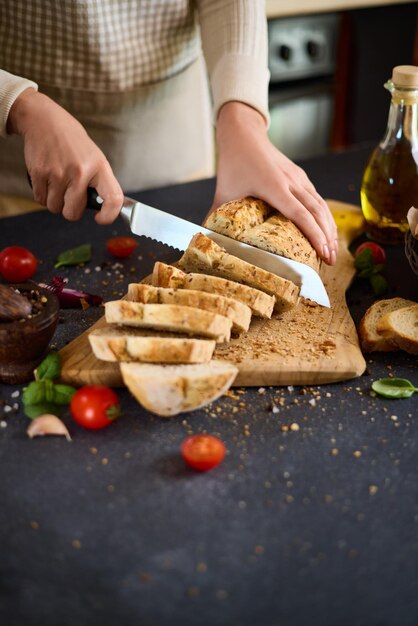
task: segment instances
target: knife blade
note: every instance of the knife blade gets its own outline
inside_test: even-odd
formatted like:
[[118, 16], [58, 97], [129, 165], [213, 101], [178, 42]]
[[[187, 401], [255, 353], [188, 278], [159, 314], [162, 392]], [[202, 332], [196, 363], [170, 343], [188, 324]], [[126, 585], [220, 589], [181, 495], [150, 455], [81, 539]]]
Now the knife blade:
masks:
[[[226, 250], [230, 254], [272, 273], [292, 281], [300, 286], [300, 295], [326, 307], [330, 307], [330, 301], [324, 285], [319, 275], [313, 268], [300, 262], [277, 255], [233, 239], [191, 222], [142, 203], [131, 198], [125, 197], [121, 212], [121, 216], [128, 225], [133, 234], [147, 237], [182, 251], [186, 250], [193, 236], [198, 233], [202, 233]], [[88, 208], [100, 209], [102, 200], [94, 190], [88, 189]]]

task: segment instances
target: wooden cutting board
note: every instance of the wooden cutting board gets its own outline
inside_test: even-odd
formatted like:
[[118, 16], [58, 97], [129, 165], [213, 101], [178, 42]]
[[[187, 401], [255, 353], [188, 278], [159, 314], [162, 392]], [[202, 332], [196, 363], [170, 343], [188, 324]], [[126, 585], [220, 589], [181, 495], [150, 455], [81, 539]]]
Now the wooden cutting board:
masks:
[[[335, 267], [323, 266], [321, 275], [331, 300], [331, 308], [325, 308], [303, 299], [296, 308], [269, 320], [253, 319], [249, 332], [216, 348], [214, 358], [228, 360], [237, 364], [240, 371], [233, 386], [267, 386], [321, 384], [345, 380], [360, 376], [367, 366], [360, 350], [356, 329], [346, 304], [345, 294], [355, 274], [353, 259], [348, 250], [349, 243], [363, 231], [364, 224], [361, 212], [356, 206], [329, 200], [328, 203], [332, 210], [338, 226], [340, 249]], [[90, 348], [87, 335], [92, 329], [106, 325], [104, 316], [89, 329], [61, 350], [62, 364], [62, 381], [77, 386], [88, 384], [103, 384], [111, 386], [123, 386], [118, 364], [96, 360]]]

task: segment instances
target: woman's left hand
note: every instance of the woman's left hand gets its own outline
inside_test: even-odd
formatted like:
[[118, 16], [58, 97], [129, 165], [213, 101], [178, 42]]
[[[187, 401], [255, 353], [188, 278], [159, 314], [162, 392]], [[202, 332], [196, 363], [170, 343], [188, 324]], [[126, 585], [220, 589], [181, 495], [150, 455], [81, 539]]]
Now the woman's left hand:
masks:
[[265, 201], [296, 224], [309, 240], [321, 258], [331, 266], [335, 263], [338, 249], [337, 232], [336, 226], [330, 210], [303, 170], [274, 147], [268, 137], [265, 120], [258, 111], [240, 102], [229, 102], [221, 108], [218, 119], [217, 128], [218, 162], [217, 184], [212, 210], [225, 202], [247, 196], [257, 197]]

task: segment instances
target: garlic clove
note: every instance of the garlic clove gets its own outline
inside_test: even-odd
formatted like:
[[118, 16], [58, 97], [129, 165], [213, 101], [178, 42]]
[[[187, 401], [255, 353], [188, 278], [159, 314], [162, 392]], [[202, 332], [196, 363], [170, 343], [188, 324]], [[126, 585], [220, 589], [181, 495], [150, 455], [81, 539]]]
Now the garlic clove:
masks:
[[71, 441], [71, 437], [67, 428], [63, 422], [56, 416], [52, 414], [44, 414], [34, 419], [26, 430], [27, 434], [31, 439], [38, 436], [51, 435], [61, 435], [66, 437], [67, 441]]

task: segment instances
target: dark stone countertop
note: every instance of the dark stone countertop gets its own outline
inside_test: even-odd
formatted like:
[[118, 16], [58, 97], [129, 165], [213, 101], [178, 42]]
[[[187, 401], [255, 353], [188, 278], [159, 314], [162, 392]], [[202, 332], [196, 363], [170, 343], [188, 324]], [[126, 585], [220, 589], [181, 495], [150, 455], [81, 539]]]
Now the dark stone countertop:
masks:
[[[115, 626], [282, 626], [415, 626], [418, 622], [417, 398], [393, 401], [369, 396], [371, 381], [389, 375], [408, 378], [418, 385], [417, 358], [403, 353], [368, 355], [366, 374], [355, 380], [320, 387], [249, 389], [236, 391], [237, 398], [224, 397], [211, 407], [166, 420], [145, 412], [124, 389], [119, 391], [124, 416], [104, 431], [90, 432], [78, 427], [67, 413], [63, 415], [74, 439], [69, 443], [62, 438], [28, 439], [25, 433], [28, 422], [19, 403], [22, 386], [0, 386], [0, 622], [8, 626]], [[69, 268], [58, 271], [69, 278], [69, 287], [83, 287], [110, 300], [125, 294], [129, 282], [150, 272], [155, 259], [171, 262], [177, 255], [163, 246], [142, 239], [136, 255], [116, 266], [104, 250], [107, 237], [128, 232], [120, 219], [110, 227], [98, 227], [90, 214], [79, 223], [71, 224], [44, 211], [0, 221], [0, 248], [17, 243], [29, 248], [42, 260], [35, 278], [48, 281], [56, 272], [52, 266], [58, 251], [92, 241], [94, 258], [85, 269]], [[359, 183], [370, 145], [302, 163], [323, 196], [358, 204]], [[198, 222], [210, 205], [215, 182], [211, 180], [136, 194], [143, 201]], [[190, 433], [210, 432], [221, 437], [229, 451], [221, 467], [202, 475], [185, 468], [179, 453], [181, 441]], [[402, 248], [387, 248], [390, 295], [417, 298], [416, 279], [405, 260]], [[64, 311], [53, 342], [60, 349], [103, 314], [100, 308]], [[347, 297], [356, 322], [373, 299], [366, 285], [356, 281]], [[297, 423], [300, 430], [284, 432], [280, 427]], [[272, 403], [280, 408], [273, 414]]]

